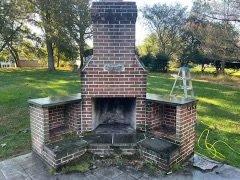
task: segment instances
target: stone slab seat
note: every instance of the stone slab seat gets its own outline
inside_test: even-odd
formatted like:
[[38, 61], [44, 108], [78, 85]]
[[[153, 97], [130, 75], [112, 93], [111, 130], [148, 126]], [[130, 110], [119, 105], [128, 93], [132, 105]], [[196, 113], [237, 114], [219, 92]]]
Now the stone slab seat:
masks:
[[88, 147], [88, 143], [82, 139], [80, 138], [75, 138], [77, 139], [66, 140], [62, 140], [54, 143], [48, 144], [45, 145], [44, 150], [45, 151], [48, 153], [52, 154], [56, 161], [57, 160], [67, 157], [73, 155], [83, 150], [86, 150]]
[[174, 156], [179, 153], [179, 145], [178, 145], [166, 140], [157, 138], [146, 138], [146, 139], [138, 143], [139, 148], [142, 152], [144, 157], [149, 157], [146, 159], [151, 159], [156, 162], [162, 162], [169, 163], [166, 165], [170, 165], [171, 159]]
[[28, 100], [29, 104], [34, 105], [38, 107], [45, 108], [55, 107], [61, 105], [71, 104], [77, 102], [81, 102], [82, 100], [81, 93], [76, 93], [78, 94], [73, 94], [68, 96], [64, 96], [48, 97], [44, 98], [32, 99]]
[[178, 106], [189, 104], [190, 104], [197, 101], [195, 98], [185, 98], [177, 97], [163, 96], [156, 94], [146, 93], [146, 98], [147, 100], [163, 104], [165, 105]]

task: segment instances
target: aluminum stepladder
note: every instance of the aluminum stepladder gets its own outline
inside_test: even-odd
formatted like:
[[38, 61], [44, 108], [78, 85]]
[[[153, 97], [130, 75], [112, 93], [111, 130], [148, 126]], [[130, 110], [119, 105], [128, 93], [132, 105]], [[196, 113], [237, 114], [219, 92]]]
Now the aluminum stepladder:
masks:
[[[184, 98], [192, 98], [194, 97], [194, 93], [192, 84], [192, 80], [190, 72], [190, 69], [188, 67], [184, 66], [179, 69], [178, 74], [171, 75], [175, 78], [175, 82], [174, 83], [171, 91], [170, 94], [171, 97], [176, 95], [173, 94], [176, 88], [177, 89], [182, 89], [184, 94]], [[182, 81], [182, 85], [178, 86], [177, 85], [178, 81]]]

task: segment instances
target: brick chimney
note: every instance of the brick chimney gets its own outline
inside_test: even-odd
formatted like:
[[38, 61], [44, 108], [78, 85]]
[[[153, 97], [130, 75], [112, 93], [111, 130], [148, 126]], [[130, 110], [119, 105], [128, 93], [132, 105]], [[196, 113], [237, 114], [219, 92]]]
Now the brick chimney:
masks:
[[124, 2], [120, 0], [112, 1], [93, 2], [92, 7], [93, 36], [94, 55], [97, 59], [102, 60], [123, 60], [124, 56], [126, 58], [135, 55], [135, 26], [137, 15], [137, 8], [135, 2]]
[[94, 130], [93, 107], [94, 107], [93, 102], [95, 98], [134, 98], [136, 102], [136, 115], [134, 129], [139, 124], [144, 124], [145, 120], [146, 81], [146, 77], [147, 73], [138, 60], [135, 53], [135, 25], [137, 17], [137, 7], [135, 2], [127, 2], [120, 0], [109, 0], [103, 1], [93, 2], [91, 11], [93, 27], [93, 42], [94, 48], [93, 53], [93, 57], [85, 66], [82, 70], [82, 97], [83, 101], [82, 106], [82, 116], [81, 131]]

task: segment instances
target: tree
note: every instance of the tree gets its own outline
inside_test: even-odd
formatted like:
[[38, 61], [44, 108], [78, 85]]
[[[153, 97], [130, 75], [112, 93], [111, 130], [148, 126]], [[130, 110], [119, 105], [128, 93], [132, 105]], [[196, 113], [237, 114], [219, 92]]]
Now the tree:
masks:
[[188, 19], [186, 24], [184, 28], [184, 32], [182, 36], [182, 39], [184, 43], [184, 46], [180, 56], [180, 60], [181, 66], [186, 65], [187, 65], [191, 62], [202, 65], [202, 72], [204, 71], [205, 67], [206, 60], [202, 49], [201, 43], [202, 43], [198, 38], [195, 33], [196, 29], [197, 29], [198, 25], [195, 21], [194, 17], [191, 17], [191, 15]]
[[183, 7], [178, 4], [174, 6], [167, 6], [166, 4], [160, 5], [162, 4], [155, 4], [153, 7], [147, 6], [142, 10], [143, 16], [145, 19], [150, 30], [154, 33], [155, 33], [157, 40], [159, 49], [159, 53], [164, 54], [164, 56], [168, 56], [170, 59], [173, 55], [173, 54], [177, 53], [182, 50], [182, 45], [183, 47], [181, 36], [182, 38], [183, 29], [185, 25], [186, 21], [187, 14], [186, 13], [186, 8]]
[[23, 0], [2, 0], [0, 3], [0, 25], [1, 23], [0, 32], [0, 54], [3, 50], [7, 49], [10, 53], [15, 61], [16, 65], [18, 66], [19, 59], [19, 55], [17, 47], [23, 40], [24, 35], [28, 32], [29, 32], [27, 27], [25, 25], [30, 13], [32, 8], [30, 4], [27, 1]]
[[168, 70], [170, 58], [169, 56], [161, 53], [158, 53], [156, 56], [156, 60], [153, 62], [152, 67], [154, 70], [166, 73]]
[[138, 48], [138, 52], [139, 52], [141, 56], [149, 55], [152, 54], [150, 55], [155, 55], [157, 54], [159, 50], [159, 46], [158, 44], [156, 35], [153, 33], [154, 34], [150, 34], [144, 41], [143, 44], [141, 44]]
[[198, 1], [194, 1], [194, 6], [199, 8], [195, 8], [195, 10], [200, 11], [201, 11], [202, 18], [207, 19], [217, 20], [221, 21], [230, 22], [240, 22], [240, 1], [238, 0], [207, 0], [209, 1], [203, 0], [196, 0]]
[[86, 44], [86, 40], [91, 37], [91, 30], [90, 11], [90, 7], [89, 9], [90, 4], [89, 0], [68, 0], [70, 1], [61, 0], [59, 6], [58, 6], [61, 10], [59, 15], [57, 16], [61, 17], [61, 21], [60, 21], [62, 25], [66, 30], [66, 34], [68, 34], [73, 40], [77, 45], [79, 50], [79, 54], [81, 62], [81, 68], [83, 65], [84, 59], [84, 55]]
[[148, 69], [152, 70], [152, 64], [155, 60], [156, 61], [155, 55], [154, 57], [151, 53], [147, 53], [147, 54], [142, 55], [140, 58], [141, 63]]
[[62, 60], [65, 61], [69, 60], [72, 61], [77, 58], [78, 54], [78, 50], [77, 50], [76, 46], [73, 45], [75, 44], [70, 41], [72, 40], [67, 37], [69, 36], [62, 36], [62, 38], [58, 38], [55, 42], [55, 46], [57, 62], [57, 67], [61, 66], [60, 65], [60, 61]]
[[54, 21], [53, 16], [54, 10], [54, 6], [56, 2], [49, 0], [37, 0], [36, 2], [36, 6], [38, 9], [38, 11], [42, 21], [41, 23], [45, 33], [45, 38], [47, 50], [48, 56], [48, 69], [49, 71], [53, 71], [55, 70], [54, 61], [54, 51], [53, 46], [54, 28]]
[[[239, 34], [233, 24], [226, 20], [220, 20], [224, 18], [211, 18], [210, 14], [212, 14], [213, 10], [212, 4], [208, 3], [203, 3], [203, 1], [196, 1], [193, 6], [190, 16], [195, 20], [191, 24], [192, 32], [196, 38], [201, 44], [201, 48], [207, 59], [211, 59], [212, 61], [216, 62], [216, 69], [218, 73], [224, 73], [225, 65], [227, 61], [232, 61], [237, 60], [240, 49], [238, 45], [239, 39]], [[226, 10], [221, 14], [226, 17], [230, 17], [226, 8], [226, 3], [219, 6], [219, 12], [224, 9]], [[229, 1], [223, 1], [226, 2], [231, 2]]]
[[156, 36], [155, 34], [152, 34], [147, 37], [142, 45], [138, 47], [138, 50], [140, 54], [140, 59], [143, 64], [150, 70], [152, 71], [156, 71], [167, 72], [170, 59], [170, 57], [169, 56], [164, 54], [160, 51], [159, 52], [159, 48]]
[[34, 6], [34, 10], [32, 14], [34, 17], [31, 21], [33, 24], [39, 27], [43, 30], [44, 34], [48, 57], [48, 69], [49, 71], [53, 71], [55, 70], [54, 59], [54, 39], [56, 35], [57, 23], [56, 24], [55, 13], [56, 13], [55, 8], [59, 4], [59, 0], [53, 0], [55, 1], [47, 0], [27, 0]]

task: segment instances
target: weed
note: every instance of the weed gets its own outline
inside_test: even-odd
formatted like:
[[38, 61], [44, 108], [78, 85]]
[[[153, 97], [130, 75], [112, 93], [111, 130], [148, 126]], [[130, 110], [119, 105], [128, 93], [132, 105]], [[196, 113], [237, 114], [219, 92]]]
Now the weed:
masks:
[[149, 174], [149, 175], [154, 176], [158, 174], [156, 173], [160, 170], [159, 169], [156, 163], [147, 161], [146, 160], [143, 164], [143, 170]]

